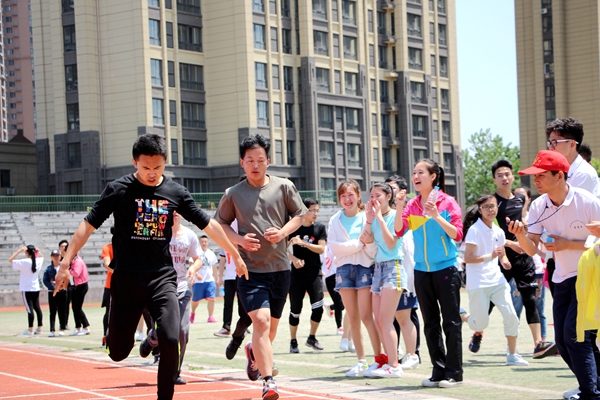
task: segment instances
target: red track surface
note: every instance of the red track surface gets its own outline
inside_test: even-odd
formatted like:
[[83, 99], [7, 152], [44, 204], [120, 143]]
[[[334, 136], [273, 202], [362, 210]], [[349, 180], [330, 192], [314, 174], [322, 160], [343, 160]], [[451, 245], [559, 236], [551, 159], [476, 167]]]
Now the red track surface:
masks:
[[[56, 352], [42, 351], [15, 345], [4, 344], [0, 346], [0, 399], [40, 399], [44, 400], [99, 399], [156, 399], [156, 369], [135, 367], [109, 362], [97, 361]], [[188, 385], [175, 387], [175, 400], [206, 400], [261, 399], [261, 384], [237, 380], [227, 380], [190, 373], [181, 374], [187, 381]], [[280, 399], [329, 399], [338, 397], [315, 395], [280, 388]]]

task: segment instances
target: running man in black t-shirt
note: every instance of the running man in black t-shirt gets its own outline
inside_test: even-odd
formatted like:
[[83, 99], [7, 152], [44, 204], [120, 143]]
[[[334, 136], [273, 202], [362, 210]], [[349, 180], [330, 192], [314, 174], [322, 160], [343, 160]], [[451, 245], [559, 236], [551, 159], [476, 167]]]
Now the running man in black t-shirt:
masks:
[[307, 292], [311, 303], [311, 320], [310, 333], [305, 345], [316, 350], [323, 350], [323, 346], [318, 341], [315, 336], [323, 314], [323, 286], [320, 255], [324, 253], [327, 239], [326, 229], [324, 225], [316, 221], [319, 210], [319, 205], [317, 200], [307, 197], [303, 202], [308, 211], [303, 218], [303, 225], [288, 237], [293, 247], [293, 253], [288, 252], [288, 256], [291, 262], [292, 268], [291, 282], [289, 294], [290, 302], [290, 313], [289, 320], [291, 341], [290, 346], [290, 353], [299, 353], [298, 345], [296, 336], [299, 323], [299, 318], [302, 310], [304, 297]]
[[158, 369], [158, 400], [169, 400], [173, 398], [175, 381], [178, 375], [179, 361], [179, 308], [177, 295], [176, 274], [169, 249], [172, 233], [174, 210], [203, 230], [219, 245], [233, 256], [238, 276], [247, 275], [247, 269], [236, 248], [227, 238], [221, 226], [198, 208], [187, 189], [163, 175], [167, 158], [167, 150], [164, 138], [155, 134], [146, 134], [137, 138], [133, 146], [133, 165], [137, 171], [107, 184], [100, 198], [73, 235], [56, 277], [56, 291], [66, 288], [70, 275], [68, 269], [70, 263], [92, 234], [110, 215], [114, 213], [114, 232], [112, 240], [114, 257], [108, 332], [107, 337], [107, 352], [113, 361], [121, 361], [127, 357], [134, 345], [134, 334], [143, 309], [147, 308], [155, 322], [156, 332], [161, 348], [161, 359]]

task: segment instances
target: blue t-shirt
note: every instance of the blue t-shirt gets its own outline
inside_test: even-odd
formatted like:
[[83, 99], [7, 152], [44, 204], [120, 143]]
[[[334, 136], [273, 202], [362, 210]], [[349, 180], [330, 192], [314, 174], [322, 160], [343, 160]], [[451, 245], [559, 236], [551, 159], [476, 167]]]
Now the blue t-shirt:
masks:
[[[371, 228], [374, 235], [374, 240], [378, 247], [378, 250], [375, 257], [375, 262], [381, 262], [393, 260], [403, 260], [402, 243], [402, 237], [398, 238], [395, 247], [391, 249], [389, 249], [383, 237], [379, 223], [376, 219], [373, 220]], [[396, 210], [390, 210], [390, 212], [385, 216], [383, 218], [390, 233], [395, 237], [394, 223], [396, 212]]]
[[340, 221], [342, 225], [348, 234], [351, 239], [359, 239], [360, 234], [366, 221], [365, 212], [361, 210], [356, 216], [352, 217], [348, 217], [342, 212], [340, 216]]

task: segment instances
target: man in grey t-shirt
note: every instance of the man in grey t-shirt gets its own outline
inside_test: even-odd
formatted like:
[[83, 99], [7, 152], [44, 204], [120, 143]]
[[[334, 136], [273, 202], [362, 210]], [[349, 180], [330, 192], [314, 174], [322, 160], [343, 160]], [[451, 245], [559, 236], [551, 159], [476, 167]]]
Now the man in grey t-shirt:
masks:
[[[248, 360], [247, 371], [250, 380], [257, 380], [260, 374], [263, 378], [263, 399], [278, 399], [277, 388], [272, 378], [273, 353], [271, 343], [274, 339], [289, 289], [291, 273], [286, 251], [287, 247], [286, 238], [301, 226], [306, 209], [296, 188], [289, 180], [267, 175], [266, 171], [270, 163], [269, 155], [270, 145], [269, 140], [260, 135], [246, 137], [240, 144], [240, 164], [247, 175], [246, 179], [229, 189], [221, 200], [215, 218], [222, 226], [231, 242], [239, 246], [241, 255], [248, 267], [249, 279], [238, 279], [238, 291], [239, 299], [252, 320], [254, 327], [252, 341], [245, 348]], [[235, 218], [238, 223], [238, 234], [229, 226]]]

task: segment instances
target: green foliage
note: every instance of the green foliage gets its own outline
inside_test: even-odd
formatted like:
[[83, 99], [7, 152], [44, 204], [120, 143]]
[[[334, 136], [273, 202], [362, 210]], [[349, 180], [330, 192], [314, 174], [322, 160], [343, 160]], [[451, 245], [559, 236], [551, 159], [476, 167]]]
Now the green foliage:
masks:
[[469, 145], [467, 149], [463, 150], [464, 160], [464, 174], [466, 205], [471, 205], [482, 194], [490, 194], [495, 193], [496, 189], [491, 172], [491, 167], [494, 162], [501, 159], [507, 159], [512, 162], [515, 179], [513, 187], [520, 185], [520, 178], [516, 172], [520, 169], [520, 148], [509, 143], [504, 145], [502, 137], [498, 135], [493, 136], [489, 128], [475, 133], [468, 139]]
[[600, 176], [600, 160], [596, 158], [592, 158], [591, 160], [591, 164], [597, 172], [598, 176]]

